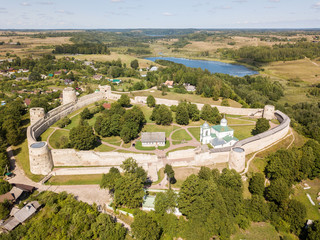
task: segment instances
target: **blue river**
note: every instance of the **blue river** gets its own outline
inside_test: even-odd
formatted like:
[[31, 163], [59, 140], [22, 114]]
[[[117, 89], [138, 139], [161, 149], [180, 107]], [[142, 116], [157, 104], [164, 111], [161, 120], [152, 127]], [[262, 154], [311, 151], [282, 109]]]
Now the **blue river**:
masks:
[[149, 60], [154, 61], [158, 59], [166, 60], [182, 64], [188, 67], [196, 68], [200, 68], [204, 70], [206, 69], [212, 73], [221, 73], [242, 77], [246, 75], [251, 75], [258, 74], [258, 72], [250, 69], [244, 66], [240, 65], [225, 63], [217, 61], [195, 60], [183, 58], [165, 57], [150, 57], [145, 59]]

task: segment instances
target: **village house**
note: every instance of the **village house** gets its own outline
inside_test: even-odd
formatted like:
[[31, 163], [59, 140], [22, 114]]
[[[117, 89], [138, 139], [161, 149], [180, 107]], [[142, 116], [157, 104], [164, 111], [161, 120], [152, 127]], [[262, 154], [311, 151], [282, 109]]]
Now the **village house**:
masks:
[[141, 140], [142, 146], [148, 147], [149, 146], [165, 146], [166, 137], [165, 136], [165, 132], [142, 132], [141, 135]]
[[196, 87], [190, 84], [185, 84], [185, 88], [188, 92], [192, 92], [196, 91]]
[[156, 66], [152, 66], [154, 67], [151, 67], [149, 71], [151, 72], [154, 71], [158, 71], [158, 67]]
[[103, 76], [101, 75], [94, 75], [91, 77], [95, 80], [101, 80]]
[[169, 88], [173, 88], [174, 82], [172, 81], [167, 80], [164, 84], [165, 85]]

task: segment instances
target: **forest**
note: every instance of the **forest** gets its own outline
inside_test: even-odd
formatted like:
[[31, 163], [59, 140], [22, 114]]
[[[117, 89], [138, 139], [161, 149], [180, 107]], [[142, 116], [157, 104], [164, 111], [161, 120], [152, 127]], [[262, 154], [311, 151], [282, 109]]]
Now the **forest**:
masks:
[[53, 51], [54, 54], [62, 54], [66, 53], [71, 54], [110, 54], [110, 50], [109, 50], [107, 45], [95, 43], [85, 43], [81, 44], [70, 44], [56, 45], [54, 50]]

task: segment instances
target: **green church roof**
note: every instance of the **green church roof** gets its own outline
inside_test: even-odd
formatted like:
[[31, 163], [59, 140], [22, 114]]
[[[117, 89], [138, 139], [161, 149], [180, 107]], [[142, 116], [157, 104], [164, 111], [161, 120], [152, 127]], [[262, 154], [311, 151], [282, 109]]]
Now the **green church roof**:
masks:
[[212, 128], [219, 132], [226, 132], [233, 131], [233, 129], [227, 126], [215, 125], [216, 126], [212, 126]]
[[234, 137], [228, 135], [223, 138], [226, 142], [229, 142], [233, 140], [238, 141], [238, 139]]

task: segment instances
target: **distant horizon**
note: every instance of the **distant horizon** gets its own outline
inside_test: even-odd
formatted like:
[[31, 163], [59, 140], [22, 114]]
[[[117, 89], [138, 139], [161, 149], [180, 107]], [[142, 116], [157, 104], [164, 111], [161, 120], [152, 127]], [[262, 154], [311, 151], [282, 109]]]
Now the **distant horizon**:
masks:
[[94, 0], [88, 1], [66, 0], [17, 0], [15, 1], [3, 0], [0, 9], [0, 29], [71, 29], [75, 30], [82, 29], [140, 29], [142, 28], [181, 29], [187, 28], [222, 29], [291, 29], [320, 28], [320, 0], [261, 0], [257, 1], [253, 0], [226, 0], [222, 1], [214, 0], [165, 0], [159, 1], [137, 0]]

